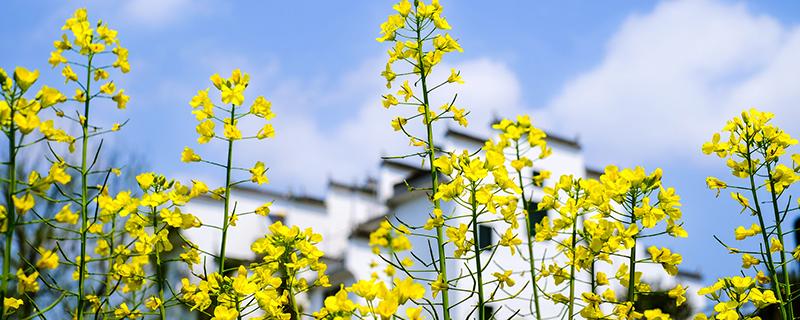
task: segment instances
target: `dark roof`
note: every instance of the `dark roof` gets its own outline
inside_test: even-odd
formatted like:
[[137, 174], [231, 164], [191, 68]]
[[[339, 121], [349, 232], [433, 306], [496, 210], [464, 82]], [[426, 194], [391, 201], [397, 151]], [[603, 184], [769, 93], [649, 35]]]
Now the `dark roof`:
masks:
[[588, 177], [598, 177], [604, 174], [604, 170], [593, 167], [588, 167], [588, 165], [585, 169]]
[[358, 192], [363, 193], [369, 195], [376, 195], [377, 193], [375, 182], [362, 185], [347, 184], [345, 183], [339, 182], [329, 179], [329, 187], [339, 188], [347, 190], [353, 192]]
[[370, 234], [374, 231], [379, 227], [381, 222], [387, 219], [387, 215], [382, 215], [370, 219], [356, 226], [354, 230], [351, 233], [350, 237], [353, 238], [368, 239]]
[[[387, 203], [390, 207], [398, 204], [417, 195], [425, 194], [425, 190], [419, 190], [422, 189], [430, 189], [431, 181], [431, 175], [429, 167], [420, 167], [412, 165], [406, 162], [393, 159], [384, 159], [381, 164], [381, 166], [390, 166], [411, 171], [403, 179], [403, 180], [393, 185], [392, 192], [392, 197], [387, 200]], [[440, 174], [439, 181], [444, 181], [450, 178]], [[409, 191], [408, 186], [419, 189]]]
[[250, 186], [236, 186], [232, 188], [237, 191], [241, 191], [250, 193], [254, 193], [268, 197], [278, 200], [286, 200], [298, 202], [310, 205], [319, 206], [325, 207], [325, 203], [324, 199], [307, 195], [297, 195], [289, 193], [280, 193], [273, 190], [269, 190]]
[[455, 130], [449, 127], [445, 133], [446, 136], [452, 136], [472, 141], [479, 144], [484, 144], [487, 139], [485, 139], [473, 134], [458, 130]]
[[[389, 209], [389, 213], [372, 218], [356, 226], [351, 234], [351, 238], [368, 238], [370, 234], [379, 227], [380, 223], [391, 215], [392, 210], [404, 202], [412, 199], [416, 199], [421, 196], [427, 196], [431, 190], [431, 172], [423, 170], [418, 170], [411, 174], [402, 181], [393, 185], [393, 196], [386, 200], [386, 204]], [[445, 183], [450, 181], [450, 177], [440, 173], [438, 178], [440, 182]], [[409, 186], [416, 189], [409, 190]]]
[[578, 139], [572, 138], [574, 139], [567, 138], [563, 136], [555, 134], [549, 132], [545, 132], [546, 136], [545, 140], [558, 143], [566, 145], [577, 149], [581, 149], [581, 146], [577, 140]]
[[[472, 141], [483, 145], [488, 138], [482, 137], [472, 133], [469, 133], [451, 128], [448, 128], [445, 135], [449, 136], [453, 136]], [[568, 138], [547, 132], [545, 132], [546, 136], [546, 141], [565, 145], [573, 148], [580, 149], [581, 147], [577, 140]]]
[[405, 161], [403, 161], [392, 159], [383, 159], [381, 162], [381, 166], [387, 166], [392, 167], [399, 168], [411, 171], [420, 171], [427, 172], [427, 168], [424, 168], [410, 164]]
[[679, 270], [677, 276], [680, 277], [697, 281], [701, 281], [703, 277], [701, 273], [696, 271], [691, 271]]
[[[431, 174], [427, 171], [420, 171], [409, 176], [402, 181], [394, 185], [392, 197], [386, 200], [386, 204], [390, 209], [394, 208], [407, 201], [422, 196], [427, 196], [431, 191]], [[452, 178], [439, 172], [438, 181], [441, 183], [448, 183]], [[409, 190], [408, 186], [414, 188], [413, 190]]]
[[398, 194], [409, 191], [408, 190], [409, 185], [414, 188], [431, 188], [431, 173], [428, 171], [421, 171], [416, 171], [409, 175], [404, 180], [394, 184], [393, 189], [393, 194]]

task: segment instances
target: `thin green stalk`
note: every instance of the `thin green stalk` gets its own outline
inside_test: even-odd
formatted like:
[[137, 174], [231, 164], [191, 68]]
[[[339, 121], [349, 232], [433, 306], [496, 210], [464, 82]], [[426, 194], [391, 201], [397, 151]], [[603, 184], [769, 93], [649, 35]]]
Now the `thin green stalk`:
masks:
[[[158, 298], [160, 299], [159, 308], [159, 316], [162, 320], [166, 319], [166, 312], [164, 304], [165, 301], [164, 296], [164, 287], [165, 281], [164, 272], [161, 260], [159, 248], [157, 247], [154, 249], [156, 261], [156, 265], [155, 265], [157, 281], [158, 291]], [[158, 234], [157, 214], [155, 206], [151, 208], [153, 228], [154, 235]]]
[[88, 177], [89, 173], [88, 166], [88, 155], [87, 151], [88, 147], [89, 131], [89, 117], [91, 94], [90, 90], [91, 86], [91, 71], [93, 54], [88, 56], [88, 63], [86, 69], [86, 75], [85, 96], [83, 121], [81, 122], [82, 132], [81, 177], [81, 227], [80, 234], [81, 238], [80, 249], [79, 274], [78, 287], [77, 316], [77, 320], [83, 320], [85, 289], [84, 289], [86, 269], [86, 264], [87, 232], [89, 225], [88, 208], [89, 204], [88, 185]]
[[[774, 182], [769, 162], [767, 162], [766, 167], [768, 176], [768, 180], [770, 184], [772, 206], [773, 205], [774, 216], [778, 238], [781, 244], [785, 247], [784, 236], [782, 230], [782, 224], [780, 216], [780, 211], [777, 204], [777, 197], [774, 188]], [[788, 306], [788, 310], [787, 312], [791, 319], [794, 319], [793, 301], [792, 297], [791, 284], [789, 273], [786, 266], [786, 252], [782, 249], [780, 252], [780, 263], [783, 275], [783, 279], [785, 288], [784, 289], [787, 296], [785, 302]], [[776, 286], [777, 288], [777, 281]]]
[[[289, 291], [289, 301], [291, 305], [291, 309], [290, 310], [292, 314], [290, 316], [290, 320], [298, 320], [300, 319], [300, 315], [299, 308], [296, 301], [293, 290], [292, 289], [290, 284], [294, 282], [290, 282], [287, 286], [287, 290]], [[291, 280], [291, 277], [287, 275], [287, 280]], [[288, 268], [286, 268], [286, 271], [288, 275]]]
[[591, 289], [591, 293], [596, 293], [597, 289], [596, 276], [595, 266], [595, 262], [594, 259], [591, 263], [590, 268], [590, 279]]
[[[224, 199], [224, 217], [222, 228], [222, 237], [220, 249], [220, 257], [219, 274], [223, 276], [225, 269], [225, 261], [227, 236], [227, 232], [229, 225], [230, 192], [231, 188], [231, 175], [232, 167], [233, 145], [234, 140], [228, 137], [228, 145], [226, 171], [225, 196]], [[235, 119], [235, 106], [231, 104], [230, 117], [231, 124], [233, 124]]]
[[573, 259], [573, 261], [570, 266], [570, 276], [569, 299], [569, 304], [568, 308], [569, 312], [569, 317], [571, 320], [574, 316], [575, 292], [575, 284], [576, 280], [575, 275], [575, 251], [577, 240], [577, 224], [578, 218], [577, 213], [573, 218], [572, 227], [571, 244]]
[[[114, 287], [113, 282], [114, 280], [111, 271], [114, 266], [115, 244], [114, 237], [116, 230], [116, 225], [117, 215], [113, 215], [111, 219], [111, 228], [109, 240], [109, 255], [106, 278], [105, 289], [107, 296], [109, 296], [113, 293], [109, 290]], [[98, 318], [102, 312], [102, 308], [98, 308], [95, 312], [95, 318]]]
[[[637, 242], [636, 240], [637, 236], [635, 235], [633, 236], [634, 244], [631, 249], [629, 259], [629, 278], [628, 285], [627, 300], [632, 303], [635, 303], [636, 293], [636, 287], [635, 289], [636, 279], [635, 275], [636, 269], [636, 250]], [[631, 225], [637, 224], [636, 218], [633, 212], [636, 206], [637, 200], [635, 195], [631, 195]]]
[[[388, 248], [388, 255], [390, 258], [395, 257], [395, 253], [391, 245], [393, 240], [392, 234], [390, 231], [387, 236], [389, 245]], [[395, 287], [394, 283], [395, 277], [393, 272], [389, 278], [389, 283], [392, 289], [393, 288]], [[402, 262], [397, 259], [399, 261], [397, 261], [400, 266], [402, 266]]]
[[47, 311], [51, 310], [60, 304], [60, 303], [67, 294], [63, 293], [55, 299], [51, 304], [43, 308], [38, 308], [36, 313], [29, 315], [28, 316], [19, 318], [19, 319], [24, 320], [29, 320], [37, 317], [44, 320], [48, 320], [45, 314]]
[[471, 182], [471, 196], [470, 201], [472, 220], [473, 243], [475, 252], [475, 265], [476, 269], [475, 273], [477, 278], [478, 302], [478, 308], [479, 320], [486, 319], [485, 311], [484, 304], [485, 306], [484, 296], [482, 272], [483, 269], [481, 261], [481, 253], [483, 248], [480, 247], [480, 242], [478, 236], [478, 218], [476, 196], [475, 197], [476, 189], [475, 182]]
[[[8, 138], [9, 140], [9, 156], [7, 172], [8, 185], [6, 189], [6, 202], [7, 210], [5, 240], [3, 256], [2, 288], [0, 291], [0, 302], [4, 301], [7, 296], [8, 288], [8, 281], [11, 276], [10, 270], [11, 264], [11, 254], [13, 237], [16, 225], [16, 211], [13, 199], [13, 195], [16, 191], [16, 132], [13, 122], [9, 126]], [[13, 119], [15, 112], [15, 89], [11, 96], [11, 102], [9, 105], [11, 110], [10, 117]], [[0, 319], [5, 318], [5, 308], [4, 303], [0, 303]]]
[[[435, 156], [435, 150], [433, 134], [432, 121], [430, 114], [430, 108], [427, 87], [427, 75], [425, 74], [423, 48], [423, 39], [420, 31], [421, 25], [420, 17], [416, 17], [416, 38], [418, 46], [417, 64], [420, 72], [420, 81], [423, 92], [423, 98], [424, 118], [426, 126], [427, 140], [427, 150], [430, 167], [432, 184], [431, 188], [434, 210], [440, 209], [440, 201], [433, 198], [438, 189], [438, 179], [439, 171], [433, 164]], [[441, 292], [442, 298], [442, 307], [444, 320], [450, 320], [450, 309], [446, 254], [444, 249], [445, 243], [443, 226], [436, 226], [436, 236], [438, 252], [439, 271], [445, 285]]]
[[[536, 281], [535, 259], [533, 253], [533, 244], [535, 236], [535, 230], [531, 225], [530, 215], [532, 211], [526, 198], [524, 190], [525, 185], [521, 171], [517, 171], [519, 186], [522, 191], [522, 196], [523, 208], [527, 214], [525, 216], [525, 221], [528, 238], [527, 245], [530, 268], [530, 279], [533, 291], [533, 298], [534, 302], [536, 319], [541, 319], [541, 314], [538, 295], [538, 287]], [[516, 150], [516, 155], [518, 161], [520, 158], [519, 142], [515, 144]]]
[[278, 260], [282, 267], [283, 274], [281, 284], [278, 290], [279, 294], [282, 294], [288, 291], [289, 306], [284, 306], [284, 310], [290, 313], [290, 320], [300, 320], [300, 315], [299, 308], [296, 301], [295, 295], [292, 289], [292, 285], [294, 284], [294, 277], [286, 262], [291, 260], [290, 256], [293, 252], [290, 250], [286, 250]]
[[[767, 230], [758, 198], [757, 189], [754, 178], [754, 173], [750, 171], [749, 176], [750, 189], [759, 223], [761, 230], [761, 234], [764, 247], [768, 250], [765, 255], [767, 259], [767, 264], [766, 266], [771, 275], [773, 283], [777, 286], [780, 282], [778, 280], [776, 271], [771, 252], [769, 252], [769, 240], [767, 234]], [[745, 158], [749, 166], [752, 162], [750, 145], [750, 141], [746, 141], [747, 154]], [[787, 311], [784, 303], [780, 303], [779, 308], [782, 319], [787, 319]], [[779, 301], [785, 301], [782, 297], [783, 295], [779, 288], [775, 292]]]
[[367, 304], [371, 315], [373, 320], [378, 320], [377, 315], [377, 314], [375, 311], [375, 309], [372, 302], [371, 301], [367, 301]]

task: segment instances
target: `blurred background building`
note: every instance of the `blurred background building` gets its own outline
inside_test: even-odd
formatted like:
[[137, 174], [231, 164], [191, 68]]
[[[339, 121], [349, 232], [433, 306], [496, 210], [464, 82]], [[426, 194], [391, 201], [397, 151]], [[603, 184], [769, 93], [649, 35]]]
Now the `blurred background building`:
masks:
[[[228, 234], [227, 261], [233, 267], [238, 263], [249, 263], [261, 259], [250, 252], [250, 244], [268, 232], [268, 226], [276, 221], [311, 229], [322, 234], [324, 241], [319, 245], [325, 256], [332, 287], [314, 290], [304, 298], [306, 310], [318, 310], [326, 297], [337, 293], [341, 285], [348, 286], [361, 279], [369, 279], [375, 273], [388, 280], [383, 271], [388, 265], [373, 254], [369, 246], [369, 234], [378, 228], [382, 221], [402, 222], [414, 226], [423, 226], [433, 208], [425, 191], [408, 188], [430, 187], [430, 171], [420, 158], [400, 160], [382, 160], [377, 177], [368, 177], [359, 183], [348, 183], [329, 179], [323, 196], [277, 192], [267, 189], [239, 187], [231, 193], [238, 212], [250, 212], [265, 202], [273, 201], [270, 216], [243, 215]], [[578, 140], [547, 134], [547, 144], [554, 151], [550, 157], [534, 162], [534, 167], [523, 175], [529, 178], [544, 170], [550, 171], [553, 178], [544, 181], [545, 186], [554, 185], [560, 175], [568, 174], [584, 178], [598, 178], [602, 172], [588, 167]], [[643, 265], [644, 279], [656, 289], [669, 290], [679, 283], [689, 287], [688, 306], [681, 310], [702, 310], [705, 304], [703, 297], [691, 294], [701, 287], [699, 274], [683, 272], [676, 277], [670, 277], [657, 265]], [[499, 306], [488, 306], [487, 314], [495, 313], [496, 319], [510, 318], [519, 309], [518, 317], [531, 314], [531, 286], [520, 280], [515, 287], [507, 290], [515, 293], [519, 290], [519, 296]], [[436, 140], [444, 151], [479, 150], [488, 138], [463, 129], [448, 129]], [[214, 224], [222, 219], [222, 202], [209, 197], [193, 200], [186, 208], [205, 222]], [[186, 230], [185, 234], [203, 250], [213, 253], [219, 253], [220, 230], [204, 228]], [[504, 247], [496, 252], [493, 260], [498, 265], [489, 265], [484, 272], [487, 276], [501, 268], [521, 271], [528, 269], [528, 263], [518, 256], [512, 257]], [[495, 243], [508, 225], [501, 221], [479, 225], [479, 241], [484, 247]], [[468, 300], [454, 308], [452, 314], [457, 320], [476, 316], [469, 298], [462, 292], [451, 290], [451, 301]], [[438, 250], [421, 237], [410, 237], [415, 255], [425, 261], [431, 261], [431, 255], [436, 256]], [[535, 244], [534, 256], [537, 260], [556, 251], [552, 241]], [[562, 308], [544, 300], [544, 316], [553, 317], [563, 313]], [[442, 211], [456, 215], [467, 214], [464, 209], [449, 202], [442, 202]], [[541, 188], [531, 186], [526, 192], [534, 207], [543, 195]], [[453, 275], [464, 274], [468, 272], [460, 262], [450, 261], [447, 272]], [[531, 223], [538, 223], [548, 212], [532, 212]], [[555, 287], [551, 280], [542, 280], [537, 285], [547, 291]], [[611, 266], [598, 266], [596, 270], [612, 275], [617, 271]], [[458, 284], [466, 289], [472, 289], [471, 281], [462, 281]], [[526, 227], [522, 224], [517, 232], [521, 237], [526, 234]], [[638, 257], [646, 256], [645, 249], [640, 247]], [[619, 293], [625, 293], [624, 289], [617, 285], [615, 289]], [[398, 269], [396, 277], [406, 277]], [[399, 255], [399, 259], [406, 257], [408, 253]], [[432, 279], [436, 275], [424, 275]]]

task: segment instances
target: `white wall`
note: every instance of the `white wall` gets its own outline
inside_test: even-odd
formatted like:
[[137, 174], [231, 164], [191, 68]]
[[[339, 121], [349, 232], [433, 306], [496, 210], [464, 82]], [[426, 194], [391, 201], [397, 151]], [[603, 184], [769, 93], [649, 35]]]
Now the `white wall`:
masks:
[[[329, 269], [330, 272], [340, 272], [331, 278], [349, 285], [358, 279], [369, 279], [373, 271], [381, 274], [386, 265], [373, 255], [368, 245], [368, 239], [351, 237], [354, 228], [365, 221], [385, 216], [394, 221], [398, 218], [410, 225], [423, 226], [432, 210], [432, 205], [420, 190], [414, 195], [403, 195], [402, 200], [395, 197], [393, 186], [401, 182], [414, 172], [411, 168], [385, 163], [380, 169], [375, 195], [331, 183], [323, 199], [325, 204], [303, 201], [269, 192], [258, 192], [251, 190], [235, 190], [233, 197], [238, 212], [251, 211], [265, 202], [274, 201], [272, 215], [286, 215], [286, 224], [312, 228], [324, 238], [320, 246], [328, 258], [341, 262], [342, 269]], [[536, 150], [526, 156], [534, 160], [534, 170], [550, 170], [553, 176], [544, 185], [553, 186], [561, 174], [572, 174], [577, 177], [586, 177], [586, 164], [580, 149], [572, 144], [550, 141], [549, 145], [553, 150], [552, 156], [543, 160], [537, 160]], [[240, 259], [251, 259], [250, 244], [267, 233], [271, 218], [250, 215], [240, 217], [237, 227], [231, 228], [228, 234], [228, 256]], [[510, 269], [517, 271], [529, 270], [528, 262], [519, 258], [528, 254], [524, 244], [514, 257], [506, 247], [498, 248], [492, 264], [488, 265], [483, 273], [484, 283], [493, 280], [492, 272]], [[497, 312], [498, 318], [510, 318], [514, 310], [521, 310], [521, 315], [529, 314], [533, 310], [528, 298], [532, 295], [532, 286], [528, 283], [529, 274], [516, 273], [517, 284], [508, 292], [517, 292], [527, 284], [518, 299], [503, 301], [504, 308]], [[203, 198], [191, 202], [186, 210], [196, 215], [205, 223], [220, 225], [222, 218], [222, 206], [220, 201]], [[203, 249], [213, 253], [219, 253], [220, 231], [208, 228], [187, 230], [185, 234]], [[660, 288], [672, 288], [676, 283], [675, 278], [667, 277], [659, 265], [647, 265], [638, 268], [646, 273], [646, 282], [661, 284]], [[438, 140], [446, 150], [477, 150], [483, 145], [476, 140], [452, 135]], [[431, 251], [438, 258], [435, 240], [422, 237], [410, 237], [416, 255], [429, 262]], [[537, 267], [541, 266], [541, 258], [546, 254], [551, 256], [557, 251], [552, 242], [534, 244], [534, 255], [537, 259]], [[452, 314], [456, 319], [465, 319], [477, 301], [474, 297], [453, 309]], [[448, 274], [451, 279], [469, 272], [462, 261], [448, 260]], [[562, 311], [562, 307], [540, 299], [545, 317], [558, 316]], [[319, 309], [324, 298], [323, 290], [311, 293], [307, 300], [311, 311]], [[467, 215], [465, 209], [443, 201], [442, 209], [446, 214]], [[495, 229], [494, 242], [498, 241], [508, 224], [500, 221], [487, 223]], [[525, 193], [534, 201], [539, 202], [544, 194], [540, 188], [530, 187]], [[539, 282], [538, 286], [552, 293], [556, 287], [549, 278]], [[451, 290], [451, 303], [467, 298], [467, 294]], [[613, 276], [617, 268], [599, 264], [596, 268]], [[460, 288], [472, 288], [472, 279], [466, 278], [460, 282]], [[516, 233], [523, 238], [527, 235], [523, 219]], [[437, 274], [428, 273], [415, 275], [433, 280]], [[704, 300], [690, 298], [690, 303], [701, 307]], [[576, 292], [589, 291], [588, 284], [577, 287]], [[470, 222], [468, 217], [459, 221], [451, 221], [452, 225]], [[637, 248], [637, 256], [646, 256], [644, 248]], [[485, 264], [490, 253], [486, 252], [481, 255]], [[447, 255], [453, 257], [453, 247], [449, 245]], [[386, 202], [391, 198], [394, 207], [388, 209]], [[525, 180], [530, 179], [531, 170], [524, 172]], [[380, 262], [376, 268], [369, 267], [372, 261]], [[486, 285], [487, 292], [494, 290], [494, 285]], [[482, 220], [498, 218], [485, 214]], [[432, 235], [434, 231], [414, 230]], [[396, 277], [405, 277], [399, 269]], [[693, 284], [693, 290], [697, 290], [700, 285]], [[427, 297], [432, 300], [428, 286]], [[400, 254], [401, 259], [410, 254]], [[473, 271], [473, 261], [468, 264]], [[415, 260], [417, 269], [422, 267]], [[428, 239], [433, 247], [429, 250]]]

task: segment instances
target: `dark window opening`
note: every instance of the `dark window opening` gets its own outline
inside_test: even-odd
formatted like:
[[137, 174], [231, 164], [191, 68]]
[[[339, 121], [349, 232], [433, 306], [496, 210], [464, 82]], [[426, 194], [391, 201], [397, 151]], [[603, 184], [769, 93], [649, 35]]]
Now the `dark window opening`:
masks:
[[483, 310], [484, 318], [481, 320], [486, 320], [493, 319], [494, 309], [492, 306], [485, 305], [483, 306]]
[[528, 203], [529, 219], [529, 224], [531, 232], [531, 236], [535, 235], [535, 226], [540, 223], [547, 215], [547, 210], [539, 210], [537, 202], [532, 201]]
[[491, 247], [493, 242], [493, 231], [490, 226], [482, 225], [478, 225], [478, 240], [479, 246], [481, 250], [485, 250]]
[[795, 246], [800, 246], [800, 218], [798, 218], [794, 223], [795, 232], [794, 237], [795, 235]]
[[323, 293], [323, 298], [322, 296], [323, 302], [327, 297], [331, 297], [336, 295], [340, 290], [340, 286], [332, 286], [324, 290]]
[[540, 187], [544, 184], [544, 181], [541, 181], [541, 183], [538, 183], [535, 179], [541, 175], [541, 172], [538, 170], [533, 170], [532, 173], [531, 178], [532, 176], [532, 180], [535, 186]]
[[281, 212], [279, 213], [275, 213], [270, 215], [271, 222], [274, 223], [280, 222], [283, 224], [287, 223], [286, 222], [286, 217], [285, 213]]

